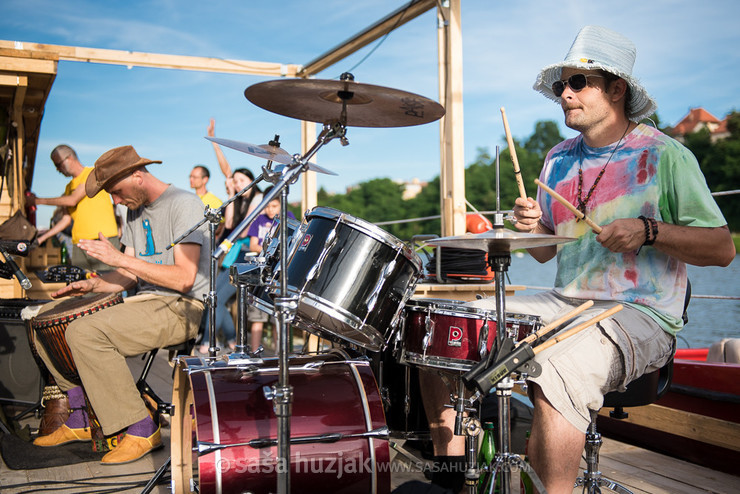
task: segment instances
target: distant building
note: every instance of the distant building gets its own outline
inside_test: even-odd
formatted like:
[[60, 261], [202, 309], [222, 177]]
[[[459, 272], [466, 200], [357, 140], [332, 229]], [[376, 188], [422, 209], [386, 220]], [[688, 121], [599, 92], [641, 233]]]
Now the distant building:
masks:
[[414, 178], [410, 181], [396, 181], [396, 183], [403, 185], [404, 189], [403, 188], [402, 199], [404, 200], [408, 200], [413, 198], [417, 196], [428, 183], [429, 182], [421, 182], [418, 178]]
[[711, 142], [726, 138], [730, 135], [727, 125], [727, 116], [721, 121], [702, 108], [692, 108], [689, 112], [678, 124], [669, 130], [669, 134], [681, 142], [684, 142], [686, 135], [694, 133], [706, 128], [710, 133]]

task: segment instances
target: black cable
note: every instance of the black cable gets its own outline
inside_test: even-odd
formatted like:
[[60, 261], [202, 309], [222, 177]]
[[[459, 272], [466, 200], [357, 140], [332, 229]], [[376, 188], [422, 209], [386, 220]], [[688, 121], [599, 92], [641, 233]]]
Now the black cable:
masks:
[[[122, 486], [126, 486], [130, 488], [143, 487], [149, 482], [149, 479], [127, 481], [125, 482], [112, 483], [100, 482], [100, 480], [121, 478], [137, 476], [154, 476], [156, 471], [147, 472], [102, 476], [93, 479], [77, 480], [53, 480], [37, 481], [10, 485], [2, 486], [5, 489], [41, 486], [44, 488], [19, 491], [24, 494], [43, 491], [45, 492], [71, 489], [69, 486], [86, 486], [92, 489], [98, 488], [98, 490], [92, 490], [78, 491], [90, 494], [106, 494], [120, 491]], [[165, 484], [170, 482], [170, 475], [163, 475], [158, 484]], [[57, 487], [48, 487], [50, 486], [59, 486]]]
[[[373, 47], [364, 57], [353, 66], [349, 69], [342, 72], [345, 73], [347, 72], [351, 73], [371, 56], [385, 41], [388, 37], [400, 24], [410, 6], [414, 4], [416, 0], [412, 0], [404, 9], [400, 16], [398, 18], [395, 24]], [[333, 79], [340, 79], [341, 76], [338, 76]]]

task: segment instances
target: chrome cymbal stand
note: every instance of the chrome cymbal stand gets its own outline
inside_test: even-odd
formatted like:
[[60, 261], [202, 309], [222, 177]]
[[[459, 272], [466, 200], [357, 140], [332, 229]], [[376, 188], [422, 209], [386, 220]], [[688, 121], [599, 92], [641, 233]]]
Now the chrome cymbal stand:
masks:
[[[289, 325], [295, 317], [298, 305], [297, 297], [288, 295], [287, 266], [284, 265], [280, 272], [280, 288], [279, 295], [273, 299], [278, 326], [277, 336], [278, 340], [278, 360], [279, 368], [277, 385], [265, 390], [266, 399], [272, 400], [277, 419], [277, 492], [281, 494], [290, 493], [290, 418], [292, 409], [293, 391], [289, 383]], [[265, 194], [261, 203], [250, 213], [240, 223], [213, 253], [212, 257], [217, 258], [224, 252], [228, 251], [237, 237], [279, 193], [281, 204], [280, 219], [281, 225], [287, 225], [287, 198], [290, 185], [296, 182], [302, 172], [308, 169], [310, 160], [323, 145], [336, 138], [340, 139], [343, 145], [348, 144], [346, 137], [346, 125], [341, 122], [325, 124], [314, 145], [303, 157], [295, 154], [290, 165], [277, 165], [274, 170], [267, 166], [263, 168], [263, 176], [265, 180], [275, 184], [269, 193]], [[287, 259], [287, 228], [280, 228], [280, 258], [284, 264]], [[343, 110], [343, 121], [346, 121], [346, 111]]]

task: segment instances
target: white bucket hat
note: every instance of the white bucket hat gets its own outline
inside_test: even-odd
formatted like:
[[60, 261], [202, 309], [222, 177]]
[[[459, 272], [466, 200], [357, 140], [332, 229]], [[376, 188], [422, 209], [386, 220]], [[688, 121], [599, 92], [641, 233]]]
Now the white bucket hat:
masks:
[[639, 121], [653, 114], [657, 110], [657, 105], [637, 79], [632, 76], [632, 71], [636, 56], [636, 48], [630, 40], [622, 35], [606, 28], [599, 26], [584, 26], [576, 37], [568, 53], [563, 61], [543, 68], [538, 76], [533, 88], [558, 103], [561, 99], [556, 97], [551, 88], [553, 82], [560, 79], [562, 68], [566, 67], [590, 70], [600, 69], [615, 75], [625, 80], [630, 88], [630, 98], [627, 108], [629, 120]]

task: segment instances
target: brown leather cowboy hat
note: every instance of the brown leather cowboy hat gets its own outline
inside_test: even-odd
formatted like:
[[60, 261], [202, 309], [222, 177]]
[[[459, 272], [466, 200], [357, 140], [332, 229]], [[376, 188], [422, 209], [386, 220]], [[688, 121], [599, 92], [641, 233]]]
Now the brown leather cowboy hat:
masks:
[[108, 151], [99, 157], [95, 163], [93, 171], [89, 174], [85, 185], [86, 195], [92, 198], [100, 192], [139, 168], [152, 163], [162, 163], [161, 161], [148, 159], [140, 157], [133, 147], [129, 145], [115, 148]]

